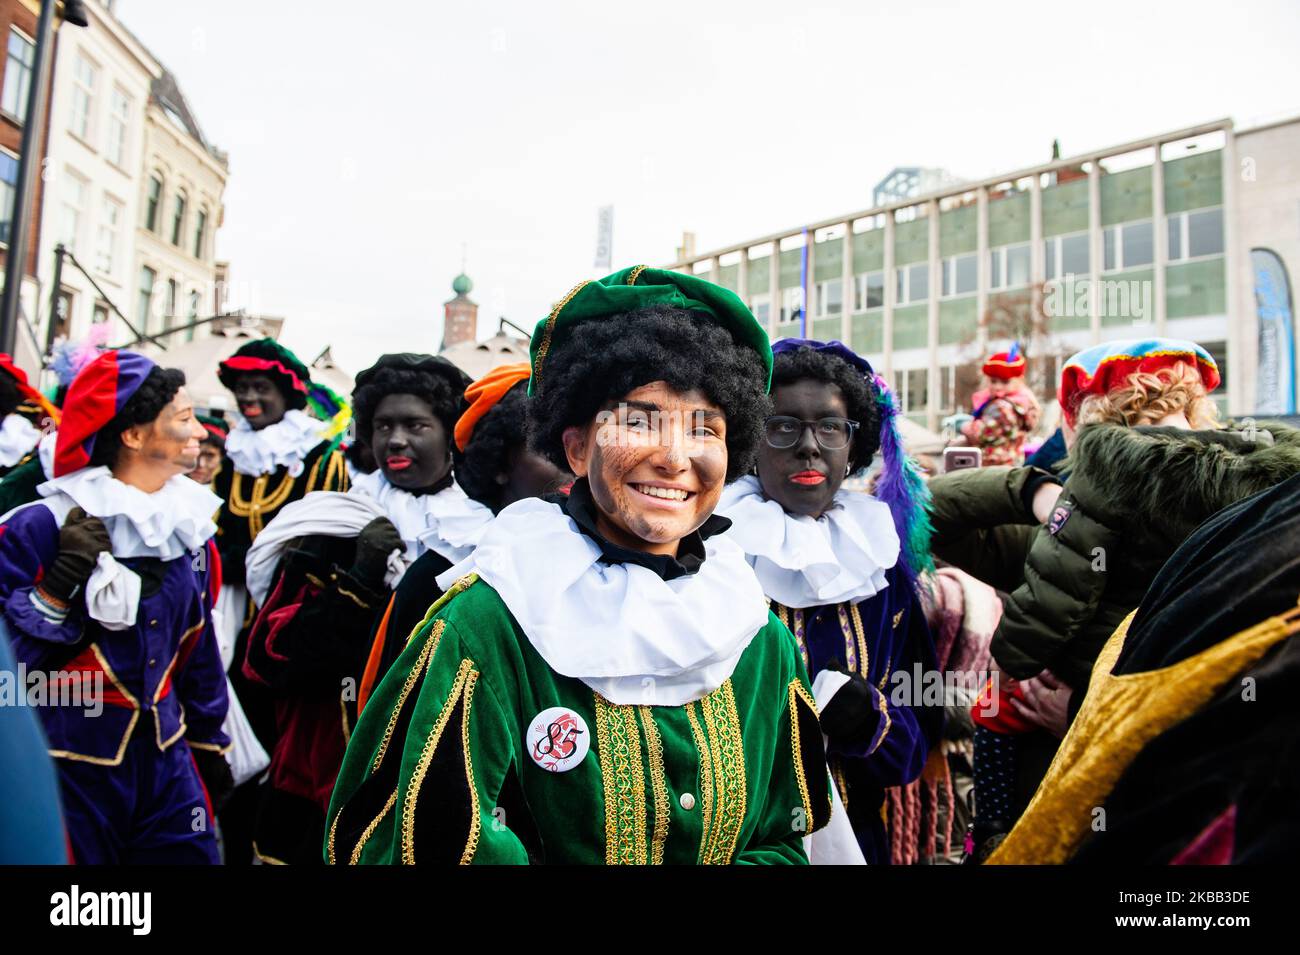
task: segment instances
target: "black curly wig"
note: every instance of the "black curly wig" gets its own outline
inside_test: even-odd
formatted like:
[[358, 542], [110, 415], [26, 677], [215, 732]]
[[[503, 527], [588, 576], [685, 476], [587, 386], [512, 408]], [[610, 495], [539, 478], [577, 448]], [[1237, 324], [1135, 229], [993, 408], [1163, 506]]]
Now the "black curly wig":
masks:
[[855, 473], [869, 466], [880, 445], [880, 414], [871, 388], [860, 371], [838, 356], [804, 346], [794, 351], [775, 355], [772, 384], [773, 394], [780, 386], [803, 380], [812, 380], [832, 384], [838, 387], [844, 399], [849, 417], [860, 425], [855, 431], [850, 459], [851, 471]]
[[374, 372], [363, 385], [358, 386], [353, 394], [353, 408], [358, 438], [367, 444], [372, 442], [373, 421], [376, 410], [385, 397], [396, 394], [414, 395], [429, 405], [435, 417], [444, 427], [448, 444], [452, 444], [452, 436], [459, 411], [463, 388], [459, 392], [446, 376], [412, 368], [384, 367]]
[[24, 400], [24, 396], [20, 391], [16, 380], [4, 372], [0, 372], [0, 418], [6, 417], [17, 410]]
[[731, 333], [705, 316], [683, 309], [657, 304], [615, 317], [587, 321], [575, 326], [546, 359], [547, 374], [543, 385], [528, 404], [529, 433], [533, 449], [563, 469], [569, 469], [562, 438], [565, 428], [589, 424], [603, 408], [641, 386], [661, 380], [680, 393], [697, 388], [725, 413], [728, 456], [727, 483], [748, 472], [755, 458], [770, 405], [765, 389], [766, 369], [753, 349], [734, 340]]
[[89, 466], [113, 466], [122, 447], [121, 436], [127, 428], [152, 423], [186, 383], [185, 373], [178, 369], [170, 369], [154, 366], [141, 385], [112, 420], [97, 433]]
[[462, 452], [452, 443], [453, 467], [457, 482], [468, 496], [490, 508], [494, 513], [500, 510], [506, 486], [497, 482], [496, 477], [509, 469], [511, 456], [526, 446], [527, 379], [512, 386], [506, 393], [475, 425], [466, 449]]

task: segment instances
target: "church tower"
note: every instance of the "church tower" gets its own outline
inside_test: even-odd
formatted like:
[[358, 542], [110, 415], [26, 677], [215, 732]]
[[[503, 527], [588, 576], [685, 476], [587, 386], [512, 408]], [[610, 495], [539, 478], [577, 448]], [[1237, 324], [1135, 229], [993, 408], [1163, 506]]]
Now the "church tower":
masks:
[[464, 342], [474, 343], [477, 338], [477, 315], [478, 305], [467, 296], [474, 286], [468, 276], [462, 272], [453, 280], [452, 287], [456, 295], [444, 304], [444, 335], [440, 352], [454, 345]]

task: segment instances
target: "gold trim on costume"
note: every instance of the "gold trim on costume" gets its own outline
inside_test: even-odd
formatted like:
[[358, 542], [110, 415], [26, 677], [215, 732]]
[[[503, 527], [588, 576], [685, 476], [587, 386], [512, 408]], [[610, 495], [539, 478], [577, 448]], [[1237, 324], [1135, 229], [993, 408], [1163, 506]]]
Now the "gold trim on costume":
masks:
[[474, 776], [469, 735], [469, 724], [471, 713], [473, 694], [479, 674], [477, 670], [471, 670], [467, 676], [464, 692], [461, 733], [465, 772], [471, 803], [471, 819], [466, 844], [459, 862], [460, 866], [470, 864], [478, 846], [481, 829], [480, 811], [478, 793]]
[[696, 715], [695, 708], [700, 705], [698, 701], [689, 703], [685, 707], [699, 759], [699, 780], [701, 793], [702, 813], [701, 839], [698, 860], [701, 864], [705, 863], [711, 832], [714, 785], [712, 759], [706, 736]]
[[[358, 865], [364, 846], [396, 803], [397, 789], [395, 788], [378, 814], [364, 829], [349, 858], [348, 865]], [[328, 846], [330, 862], [334, 865], [334, 836], [339, 814], [336, 814], [335, 821], [331, 827]]]
[[533, 364], [532, 374], [533, 378], [532, 390], [533, 394], [540, 388], [542, 364], [549, 351], [558, 315], [590, 280], [584, 280], [573, 287], [561, 301], [555, 305], [548, 317], [544, 326], [542, 340], [539, 345]]
[[132, 714], [114, 757], [98, 757], [61, 750], [49, 749], [49, 754], [53, 757], [106, 766], [116, 766], [121, 764], [126, 749], [141, 712], [139, 701], [126, 688], [117, 677], [97, 644], [91, 643], [90, 647], [99, 664], [117, 691], [131, 703]]
[[1116, 783], [1150, 742], [1206, 707], [1222, 689], [1256, 664], [1276, 645], [1300, 632], [1300, 623], [1286, 616], [1271, 617], [1181, 661], [1156, 670], [1116, 675], [1112, 671], [1126, 640], [1136, 610], [1120, 624], [1097, 657], [1086, 696], [1047, 773], [1017, 825], [988, 860], [991, 864], [1059, 864], [1069, 861], [1090, 833], [1094, 808], [1104, 806]]
[[415, 818], [414, 814], [420, 788], [433, 756], [457, 700], [463, 691], [466, 681], [473, 670], [473, 661], [465, 657], [461, 662], [453, 685], [427, 738], [403, 799], [401, 827], [402, 833], [402, 863], [409, 865], [415, 863], [414, 837]]
[[631, 271], [627, 280], [627, 286], [634, 286], [640, 275], [647, 267], [646, 265], [636, 265]]
[[249, 526], [250, 540], [255, 540], [265, 525], [264, 515], [277, 511], [288, 499], [292, 493], [295, 482], [294, 478], [286, 473], [275, 490], [268, 494], [266, 488], [272, 475], [260, 475], [254, 479], [250, 497], [243, 496], [243, 479], [247, 476], [234, 472], [232, 478], [228, 510], [234, 516], [247, 518]]
[[744, 822], [747, 803], [746, 770], [740, 724], [731, 682], [730, 678], [716, 690], [700, 701], [710, 739], [716, 784], [713, 840], [705, 864], [729, 864], [733, 858], [738, 837]]
[[422, 620], [407, 637], [405, 643], [409, 646], [410, 639], [424, 627], [450, 601], [478, 581], [479, 576], [475, 571], [458, 579], [436, 600], [431, 604]]
[[670, 806], [666, 783], [662, 742], [654, 721], [652, 709], [644, 705], [638, 708], [646, 738], [648, 760], [654, 806], [654, 828], [650, 849], [650, 864], [663, 865], [664, 850], [670, 825]]
[[607, 865], [626, 864], [645, 865], [647, 860], [645, 780], [641, 760], [640, 735], [633, 707], [612, 705], [598, 693], [594, 693], [599, 753], [605, 804], [605, 861]]
[[[869, 679], [869, 668], [870, 664], [869, 653], [865, 635], [864, 626], [857, 605], [850, 602], [849, 607], [850, 616], [857, 642], [860, 672], [864, 679]], [[888, 664], [885, 668], [887, 678], [888, 672]]]
[[415, 664], [404, 682], [374, 757], [370, 771], [371, 775], [379, 769], [391, 740], [400, 714], [411, 691], [421, 678], [425, 668], [435, 652], [445, 628], [445, 621], [440, 620], [435, 623]]
[[817, 713], [816, 705], [804, 688], [801, 681], [797, 677], [789, 683], [788, 694], [788, 705], [791, 728], [792, 753], [797, 784], [806, 818], [810, 824], [814, 817], [812, 803], [802, 756], [801, 739], [799, 723], [798, 702], [800, 698], [811, 708], [813, 713]]

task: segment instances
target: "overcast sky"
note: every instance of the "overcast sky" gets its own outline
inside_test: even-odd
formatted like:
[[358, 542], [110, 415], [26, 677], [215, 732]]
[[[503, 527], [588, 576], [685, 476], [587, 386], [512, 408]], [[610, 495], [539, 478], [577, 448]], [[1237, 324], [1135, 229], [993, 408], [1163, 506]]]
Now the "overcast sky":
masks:
[[972, 179], [1048, 160], [1054, 137], [1067, 155], [1227, 116], [1243, 127], [1300, 113], [1300, 2], [1223, 2], [955, 3], [824, 3], [817, 0], [629, 3], [271, 2], [264, 0], [119, 0], [116, 13], [176, 75], [208, 139], [229, 152], [231, 171], [217, 244], [241, 299], [261, 313], [286, 317], [284, 341], [309, 361], [326, 343], [353, 374], [385, 351], [433, 351], [441, 340], [442, 308], [465, 252], [484, 337], [502, 315], [529, 329], [575, 282], [594, 276], [597, 209], [615, 205], [614, 265], [669, 263], [684, 230], [695, 231], [700, 251], [870, 206], [871, 187], [895, 165], [941, 166]]

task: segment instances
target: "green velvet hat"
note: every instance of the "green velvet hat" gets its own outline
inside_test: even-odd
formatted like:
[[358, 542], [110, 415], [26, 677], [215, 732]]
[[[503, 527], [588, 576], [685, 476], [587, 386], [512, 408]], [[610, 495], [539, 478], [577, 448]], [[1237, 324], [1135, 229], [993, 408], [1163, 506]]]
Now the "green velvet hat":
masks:
[[695, 276], [638, 265], [597, 280], [583, 282], [570, 291], [535, 328], [530, 344], [531, 372], [528, 395], [535, 394], [543, 379], [546, 358], [574, 326], [586, 321], [617, 318], [637, 309], [659, 305], [694, 311], [730, 331], [737, 344], [752, 348], [760, 357], [767, 372], [767, 386], [770, 390], [773, 359], [768, 335], [739, 297], [729, 290]]

